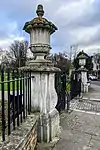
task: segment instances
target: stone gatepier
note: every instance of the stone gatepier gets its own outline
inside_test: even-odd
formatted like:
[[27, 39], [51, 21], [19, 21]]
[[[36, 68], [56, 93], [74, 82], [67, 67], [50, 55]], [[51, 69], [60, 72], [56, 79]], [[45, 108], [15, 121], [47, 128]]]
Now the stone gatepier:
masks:
[[35, 57], [33, 60], [29, 61], [25, 67], [21, 68], [22, 69], [28, 72], [29, 71], [31, 71], [33, 77], [35, 78], [32, 78], [31, 87], [31, 97], [32, 101], [31, 103], [33, 112], [34, 111], [39, 111], [40, 113], [40, 115], [38, 125], [38, 141], [41, 142], [49, 142], [53, 140], [58, 134], [60, 130], [59, 121], [59, 114], [55, 107], [57, 103], [57, 94], [55, 90], [55, 73], [60, 71], [60, 69], [56, 68], [51, 61], [46, 59], [46, 58], [50, 52], [51, 47], [50, 44], [50, 37], [57, 29], [57, 27], [50, 21], [43, 17], [44, 13], [43, 6], [38, 4], [36, 12], [37, 13], [37, 17], [28, 22], [26, 22], [23, 29], [28, 33], [30, 34], [30, 49], [33, 54]]

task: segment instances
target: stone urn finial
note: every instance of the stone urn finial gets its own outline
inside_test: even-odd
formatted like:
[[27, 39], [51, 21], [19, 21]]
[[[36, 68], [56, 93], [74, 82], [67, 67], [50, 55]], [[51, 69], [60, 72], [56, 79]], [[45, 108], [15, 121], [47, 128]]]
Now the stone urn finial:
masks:
[[41, 19], [44, 14], [43, 6], [40, 4], [37, 6], [36, 14], [37, 12], [38, 17], [41, 17]]
[[57, 29], [57, 27], [50, 21], [44, 17], [43, 18], [44, 13], [43, 6], [40, 4], [39, 4], [36, 9], [36, 12], [37, 16], [31, 20], [25, 23], [23, 30], [24, 30], [28, 33], [30, 34], [30, 49], [33, 54], [34, 58], [31, 62], [30, 60], [28, 64], [31, 65], [36, 64], [34, 63], [38, 64], [40, 64], [36, 62], [45, 62], [45, 64], [49, 61], [47, 60], [46, 59], [46, 58], [50, 52], [51, 47], [50, 44], [50, 35], [54, 33]]

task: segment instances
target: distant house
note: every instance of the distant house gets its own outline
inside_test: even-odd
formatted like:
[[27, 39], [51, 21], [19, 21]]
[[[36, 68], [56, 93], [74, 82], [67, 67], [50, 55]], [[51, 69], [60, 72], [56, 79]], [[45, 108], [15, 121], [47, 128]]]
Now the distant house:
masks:
[[0, 50], [0, 65], [3, 63], [8, 63], [9, 62], [10, 64], [11, 58], [9, 57], [10, 55], [10, 53], [8, 51], [4, 50]]
[[100, 53], [96, 54], [93, 55], [95, 56], [92, 56], [93, 70], [93, 74], [97, 76], [99, 79], [100, 77]]
[[5, 55], [5, 51], [1, 50], [0, 51], [0, 63], [1, 65], [3, 58], [4, 60]]

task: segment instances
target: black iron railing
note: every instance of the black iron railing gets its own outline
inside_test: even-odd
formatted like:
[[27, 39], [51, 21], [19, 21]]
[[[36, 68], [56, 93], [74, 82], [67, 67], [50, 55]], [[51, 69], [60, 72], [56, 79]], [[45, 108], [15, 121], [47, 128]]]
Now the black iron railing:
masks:
[[71, 87], [70, 92], [71, 100], [75, 98], [75, 97], [79, 95], [80, 97], [81, 91], [81, 85], [82, 81], [81, 83], [81, 77], [79, 77], [79, 73], [75, 72], [73, 72], [71, 76]]
[[11, 71], [9, 70], [6, 72], [3, 71], [5, 70], [2, 70], [0, 76], [1, 76], [0, 87], [0, 123], [0, 132], [2, 139], [2, 141], [5, 141], [5, 137], [10, 135], [12, 130], [15, 130], [18, 125], [19, 127], [21, 123], [26, 119], [28, 113], [29, 115], [31, 111], [31, 73], [24, 73], [21, 71], [15, 70]]
[[[80, 97], [81, 91], [81, 79], [78, 72], [76, 72], [72, 73], [71, 78], [71, 80], [70, 81], [66, 81], [66, 73], [62, 72], [64, 73], [61, 72], [60, 73], [56, 73], [55, 76], [55, 87], [58, 97], [57, 106], [56, 104], [56, 108], [60, 113], [60, 111], [65, 109], [66, 105], [67, 107], [67, 112], [70, 108], [70, 101], [74, 98], [79, 95]], [[67, 83], [70, 87], [69, 91], [66, 90], [67, 86]]]
[[55, 88], [57, 93], [58, 99], [56, 107], [56, 108], [60, 113], [60, 111], [65, 109], [66, 101], [66, 73], [58, 72], [60, 73], [56, 73], [55, 76]]

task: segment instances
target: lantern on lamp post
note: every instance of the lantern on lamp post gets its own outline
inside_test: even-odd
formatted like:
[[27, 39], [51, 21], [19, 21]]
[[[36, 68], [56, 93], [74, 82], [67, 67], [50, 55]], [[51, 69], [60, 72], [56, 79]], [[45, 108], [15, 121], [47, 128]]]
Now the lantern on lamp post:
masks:
[[81, 68], [84, 68], [85, 64], [86, 66], [86, 61], [87, 57], [82, 50], [82, 54], [78, 57], [79, 61], [79, 66], [80, 64]]

